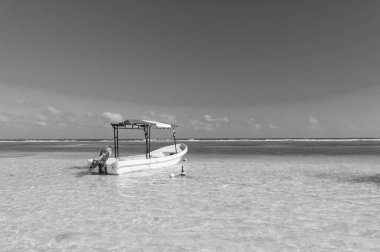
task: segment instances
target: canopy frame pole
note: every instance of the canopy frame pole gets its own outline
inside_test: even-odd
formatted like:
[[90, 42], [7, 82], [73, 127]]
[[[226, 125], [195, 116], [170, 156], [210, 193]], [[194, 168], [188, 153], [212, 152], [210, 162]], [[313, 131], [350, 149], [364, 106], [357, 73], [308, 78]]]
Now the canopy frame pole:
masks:
[[148, 142], [149, 135], [148, 130], [149, 132], [149, 128], [150, 127], [146, 126], [144, 127], [145, 139], [146, 149], [145, 147], [146, 151], [146, 159], [148, 159], [148, 155], [149, 151], [148, 146], [149, 143]]
[[114, 134], [114, 152], [115, 158], [118, 158], [119, 156], [119, 149], [118, 145], [119, 147], [118, 131], [118, 127], [114, 125], [111, 126], [113, 126]]
[[173, 136], [175, 149], [176, 153], [178, 153], [176, 143], [176, 136], [174, 128], [173, 130]]
[[151, 157], [150, 153], [151, 151], [151, 127], [148, 127], [148, 153], [150, 159]]
[[119, 158], [119, 129], [118, 127], [116, 131], [117, 137], [117, 158]]

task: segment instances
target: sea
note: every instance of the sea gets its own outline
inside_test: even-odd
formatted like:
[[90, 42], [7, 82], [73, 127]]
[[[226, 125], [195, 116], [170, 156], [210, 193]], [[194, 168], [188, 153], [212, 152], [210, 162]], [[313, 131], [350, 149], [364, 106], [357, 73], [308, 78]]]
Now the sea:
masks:
[[[185, 161], [175, 166], [115, 176], [89, 174], [86, 159], [96, 157], [105, 145], [113, 145], [113, 140], [58, 140], [0, 140], [0, 251], [380, 251], [380, 139], [183, 139], [176, 142], [186, 144], [189, 148]], [[120, 156], [133, 155], [145, 152], [144, 141], [140, 139], [120, 141]], [[171, 144], [168, 139], [156, 139], [151, 142], [153, 149]], [[179, 176], [182, 166], [187, 176]]]

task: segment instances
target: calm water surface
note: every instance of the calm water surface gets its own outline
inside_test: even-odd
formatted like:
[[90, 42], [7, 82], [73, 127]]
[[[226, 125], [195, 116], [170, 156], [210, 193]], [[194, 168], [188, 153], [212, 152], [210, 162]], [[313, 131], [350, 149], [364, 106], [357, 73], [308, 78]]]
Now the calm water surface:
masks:
[[[185, 142], [189, 145], [188, 161], [184, 163], [187, 176], [170, 178], [170, 173], [179, 174], [182, 165], [151, 171], [133, 173], [120, 176], [107, 176], [89, 175], [84, 160], [96, 156], [105, 143], [93, 142], [54, 142], [26, 143], [22, 142], [0, 143], [0, 230], [0, 251], [225, 251], [380, 251], [380, 141], [336, 142], [215, 142]], [[143, 143], [122, 143], [121, 154], [133, 154], [144, 151]], [[155, 148], [168, 143], [153, 143]]]

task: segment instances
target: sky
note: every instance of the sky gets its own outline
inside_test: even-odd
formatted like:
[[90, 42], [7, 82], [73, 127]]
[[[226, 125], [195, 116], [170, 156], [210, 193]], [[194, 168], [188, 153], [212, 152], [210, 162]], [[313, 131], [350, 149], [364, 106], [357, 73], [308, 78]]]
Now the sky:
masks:
[[269, 138], [380, 137], [380, 44], [380, 2], [375, 0], [320, 0], [204, 1], [163, 1], [126, 0], [122, 1], [44, 0], [15, 1], [3, 0], [0, 5], [0, 139], [113, 138], [110, 123], [131, 119], [149, 119], [178, 124], [177, 138]]

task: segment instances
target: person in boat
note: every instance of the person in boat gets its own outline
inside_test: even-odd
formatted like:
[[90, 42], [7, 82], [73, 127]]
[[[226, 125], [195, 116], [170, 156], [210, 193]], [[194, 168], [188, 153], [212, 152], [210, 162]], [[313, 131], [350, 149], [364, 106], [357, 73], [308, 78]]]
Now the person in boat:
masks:
[[94, 168], [99, 167], [99, 174], [108, 174], [106, 162], [111, 155], [112, 151], [112, 147], [110, 146], [106, 146], [101, 150], [98, 158], [93, 160], [93, 161], [90, 167], [89, 168], [90, 173]]

